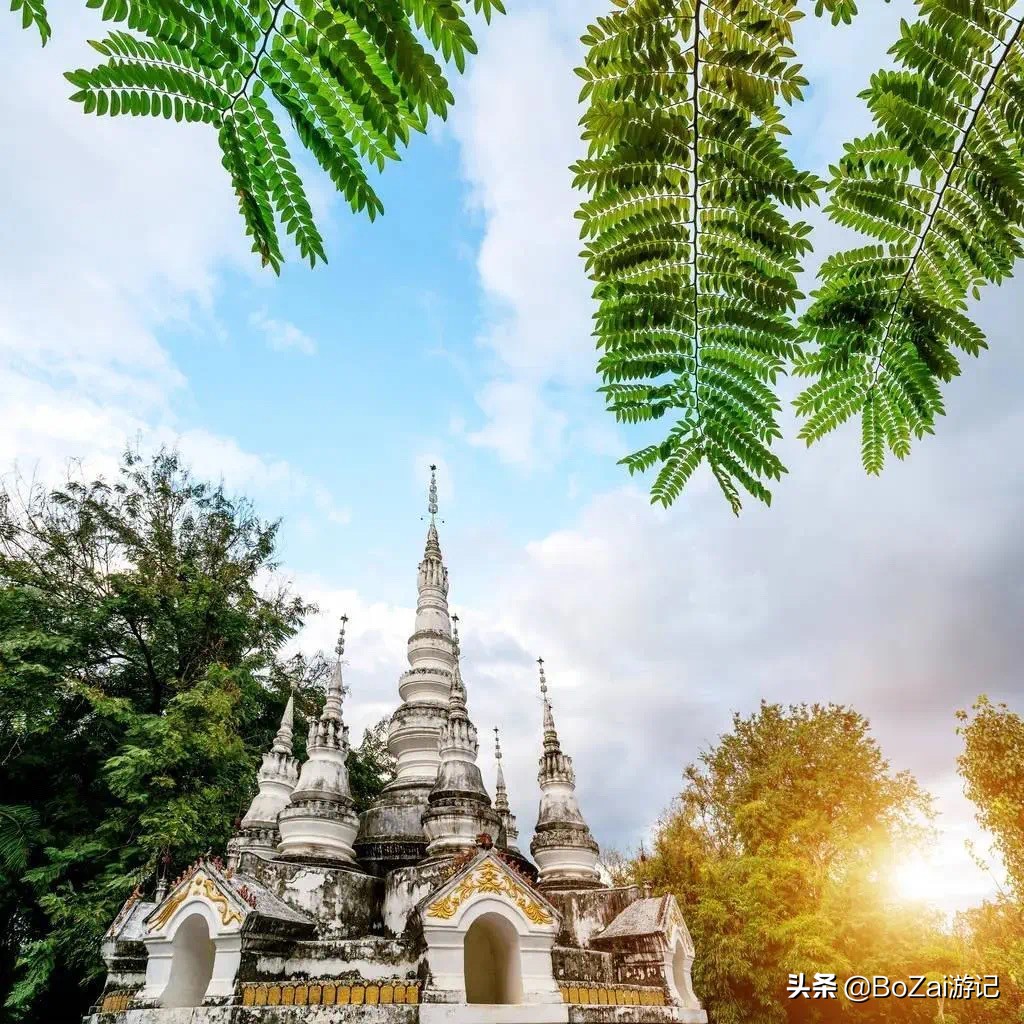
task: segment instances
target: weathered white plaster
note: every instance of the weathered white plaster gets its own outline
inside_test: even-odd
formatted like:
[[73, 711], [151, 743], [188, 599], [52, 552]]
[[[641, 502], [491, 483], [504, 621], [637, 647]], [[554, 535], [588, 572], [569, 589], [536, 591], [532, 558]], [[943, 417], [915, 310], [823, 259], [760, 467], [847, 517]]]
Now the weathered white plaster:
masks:
[[317, 897], [313, 895], [323, 888], [328, 879], [323, 873], [315, 870], [305, 870], [299, 872], [286, 883], [285, 888], [293, 892], [296, 900], [301, 905], [308, 903], [311, 908], [319, 902]]
[[689, 933], [676, 927], [671, 936], [666, 950], [665, 963], [666, 977], [680, 1005], [684, 1008], [703, 1011], [692, 985], [692, 966], [694, 958], [694, 948]]
[[552, 1003], [507, 1005], [493, 1004], [486, 1005], [472, 1004], [427, 1003], [420, 1006], [420, 1024], [480, 1024], [484, 1021], [488, 1024], [567, 1024], [569, 1017], [569, 1007], [565, 1003]]

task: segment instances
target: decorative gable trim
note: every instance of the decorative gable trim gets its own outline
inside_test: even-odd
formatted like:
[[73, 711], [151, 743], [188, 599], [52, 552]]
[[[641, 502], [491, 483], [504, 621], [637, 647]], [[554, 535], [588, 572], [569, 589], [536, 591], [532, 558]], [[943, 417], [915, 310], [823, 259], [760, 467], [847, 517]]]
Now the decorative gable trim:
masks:
[[219, 873], [214, 866], [200, 861], [191, 868], [161, 904], [148, 914], [144, 922], [146, 931], [151, 935], [165, 929], [179, 909], [189, 900], [198, 899], [210, 906], [218, 917], [222, 928], [227, 929], [242, 925], [252, 908], [243, 902], [241, 896], [219, 877]]
[[449, 921], [456, 917], [463, 905], [477, 895], [492, 895], [502, 897], [513, 905], [532, 924], [538, 926], [551, 926], [557, 922], [559, 915], [553, 905], [523, 879], [516, 876], [511, 869], [492, 853], [488, 852], [474, 860], [448, 880], [441, 888], [421, 902], [420, 911], [425, 920], [432, 923]]

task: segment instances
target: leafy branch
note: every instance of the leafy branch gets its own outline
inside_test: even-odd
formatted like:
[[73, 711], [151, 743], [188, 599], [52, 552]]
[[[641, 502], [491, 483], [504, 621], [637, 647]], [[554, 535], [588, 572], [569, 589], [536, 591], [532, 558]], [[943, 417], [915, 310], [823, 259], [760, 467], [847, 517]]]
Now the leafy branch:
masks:
[[[653, 500], [669, 505], [701, 464], [706, 462], [734, 512], [741, 508], [741, 489], [768, 503], [768, 481], [780, 478], [785, 469], [770, 447], [780, 433], [775, 416], [781, 407], [773, 387], [786, 362], [796, 356], [798, 336], [791, 317], [801, 296], [796, 281], [801, 256], [809, 250], [807, 224], [790, 221], [781, 210], [813, 202], [822, 183], [794, 165], [782, 148], [779, 103], [799, 99], [806, 81], [792, 58], [792, 24], [799, 16], [794, 0], [617, 0], [617, 10], [588, 28], [581, 98], [589, 101], [581, 122], [589, 154], [574, 166], [576, 186], [591, 194], [579, 209], [587, 270], [596, 284], [596, 329], [606, 400], [620, 422], [640, 423], [672, 413], [678, 418], [665, 438], [623, 459], [631, 473], [661, 466], [651, 490]], [[832, 12], [848, 11], [849, 4], [829, 4]]]
[[901, 459], [910, 451], [911, 438], [931, 433], [944, 408], [940, 386], [961, 372], [956, 350], [975, 356], [987, 346], [983, 334], [966, 313], [968, 295], [977, 298], [981, 285], [1009, 277], [1016, 259], [1024, 253], [1024, 156], [1020, 143], [1024, 119], [1024, 55], [1021, 48], [1022, 20], [1009, 14], [1012, 1], [962, 3], [957, 0], [921, 0], [921, 20], [903, 24], [900, 39], [891, 50], [899, 69], [876, 73], [864, 94], [879, 131], [847, 144], [843, 160], [831, 171], [829, 213], [834, 221], [873, 237], [878, 243], [838, 253], [823, 264], [815, 300], [801, 321], [818, 346], [798, 362], [796, 373], [817, 378], [797, 399], [796, 408], [806, 418], [800, 436], [811, 443], [855, 415], [861, 415], [863, 462], [869, 473], [880, 473], [887, 449]]
[[[105, 21], [124, 24], [129, 31], [115, 31], [92, 46], [107, 60], [92, 69], [80, 69], [66, 74], [86, 114], [153, 116], [215, 126], [222, 153], [248, 234], [263, 264], [279, 272], [282, 262], [281, 227], [311, 266], [326, 258], [323, 243], [279, 122], [283, 111], [301, 142], [352, 206], [372, 219], [384, 209], [368, 177], [369, 167], [381, 171], [389, 160], [398, 160], [413, 131], [424, 132], [431, 114], [445, 118], [453, 98], [438, 57], [464, 71], [467, 55], [477, 52], [464, 5], [454, 0], [85, 0]], [[36, 25], [44, 43], [50, 32], [42, 0], [11, 0], [25, 26]], [[472, 9], [486, 18], [504, 10], [501, 0], [472, 0]]]

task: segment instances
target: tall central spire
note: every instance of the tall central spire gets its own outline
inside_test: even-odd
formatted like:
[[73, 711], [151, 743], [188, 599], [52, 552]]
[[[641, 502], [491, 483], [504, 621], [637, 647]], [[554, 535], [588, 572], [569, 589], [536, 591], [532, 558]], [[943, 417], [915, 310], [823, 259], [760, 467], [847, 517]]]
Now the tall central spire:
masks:
[[456, 655], [448, 604], [449, 583], [438, 534], [437, 466], [431, 465], [427, 501], [428, 524], [424, 552], [417, 571], [417, 600], [414, 630], [408, 642], [409, 669], [399, 678], [400, 705], [392, 716], [387, 744], [396, 761], [395, 777], [368, 811], [363, 813], [357, 847], [361, 860], [380, 871], [421, 859], [426, 845], [421, 820], [431, 788], [436, 780], [440, 761], [438, 741], [445, 720], [455, 673]]

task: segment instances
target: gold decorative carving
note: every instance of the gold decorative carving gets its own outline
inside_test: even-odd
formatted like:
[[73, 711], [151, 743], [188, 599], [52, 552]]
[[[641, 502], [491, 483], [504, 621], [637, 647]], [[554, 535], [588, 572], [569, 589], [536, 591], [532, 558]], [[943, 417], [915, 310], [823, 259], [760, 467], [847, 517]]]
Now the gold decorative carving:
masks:
[[437, 900], [428, 907], [426, 916], [449, 920], [455, 915], [462, 903], [477, 893], [502, 895], [511, 900], [533, 924], [551, 924], [553, 919], [550, 913], [523, 887], [497, 868], [493, 862], [487, 861], [469, 876], [461, 881], [447, 896]]
[[221, 924], [226, 927], [235, 922], [242, 923], [242, 915], [232, 907], [227, 898], [220, 890], [215, 880], [206, 876], [200, 871], [182, 883], [176, 891], [166, 900], [148, 926], [150, 933], [165, 926], [184, 902], [191, 897], [196, 896], [204, 899], [213, 904], [219, 913]]

